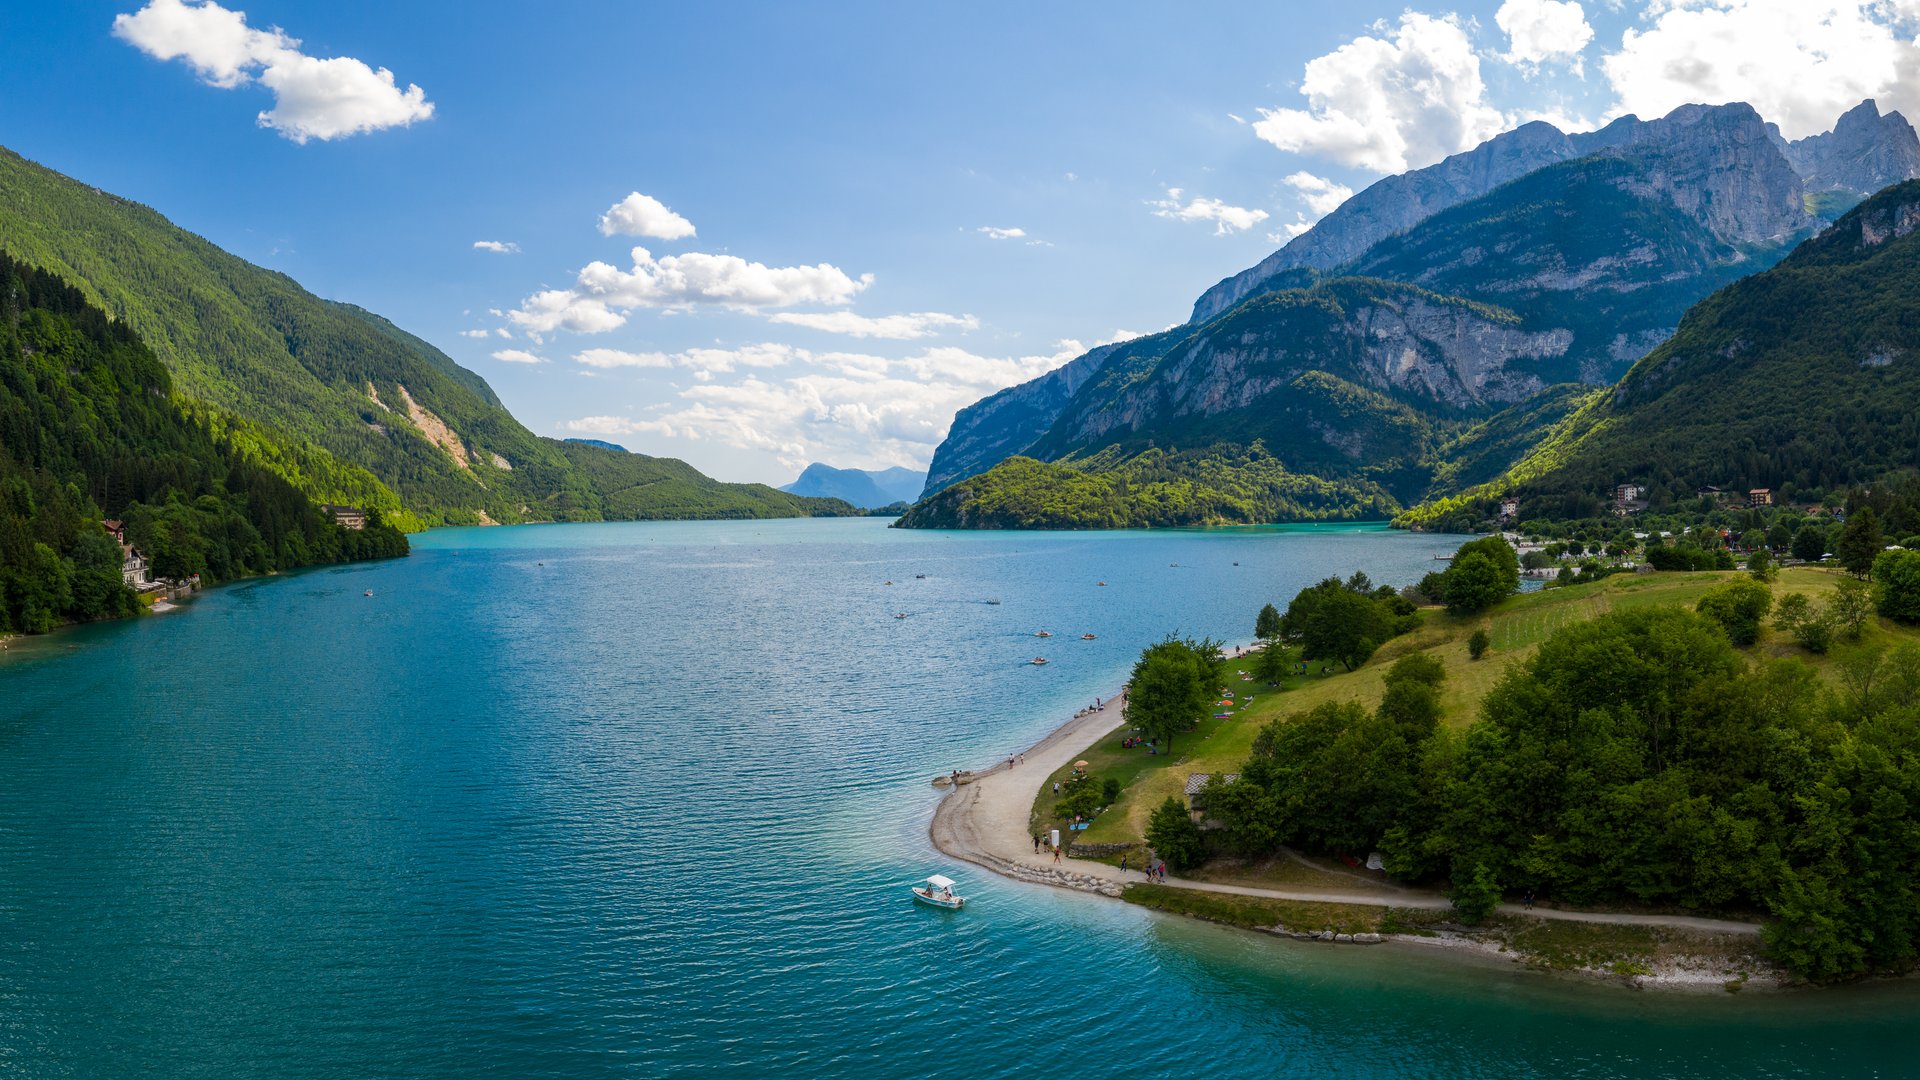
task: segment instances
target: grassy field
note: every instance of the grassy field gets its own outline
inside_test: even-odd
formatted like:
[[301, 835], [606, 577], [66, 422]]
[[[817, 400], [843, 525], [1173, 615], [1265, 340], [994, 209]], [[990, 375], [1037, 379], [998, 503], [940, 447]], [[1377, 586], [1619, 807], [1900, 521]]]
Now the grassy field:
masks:
[[[1320, 675], [1321, 663], [1310, 664], [1313, 674], [1293, 677], [1276, 690], [1232, 674], [1229, 688], [1250, 704], [1235, 708], [1229, 720], [1209, 720], [1193, 733], [1179, 738], [1172, 754], [1149, 756], [1142, 750], [1121, 750], [1119, 734], [1084, 754], [1093, 776], [1114, 775], [1124, 785], [1118, 800], [1075, 839], [1086, 844], [1140, 843], [1151, 811], [1170, 795], [1182, 794], [1189, 773], [1239, 771], [1260, 728], [1270, 721], [1304, 711], [1327, 701], [1355, 700], [1371, 706], [1382, 695], [1384, 674], [1396, 659], [1413, 652], [1425, 652], [1441, 660], [1448, 674], [1442, 693], [1445, 723], [1460, 729], [1476, 719], [1481, 702], [1507, 669], [1531, 656], [1540, 643], [1561, 627], [1611, 611], [1658, 604], [1692, 607], [1709, 588], [1744, 574], [1725, 571], [1618, 575], [1591, 583], [1516, 595], [1479, 617], [1455, 618], [1438, 609], [1427, 609], [1422, 627], [1388, 643], [1357, 671]], [[1831, 591], [1840, 571], [1797, 566], [1784, 570], [1772, 588], [1776, 599], [1790, 593], [1804, 593], [1816, 599]], [[1748, 652], [1758, 658], [1795, 657], [1811, 664], [1824, 675], [1831, 674], [1833, 657], [1816, 657], [1799, 648], [1788, 635], [1769, 629]], [[1920, 632], [1875, 618], [1863, 636], [1862, 646], [1887, 646], [1920, 639]], [[1466, 643], [1475, 628], [1485, 627], [1493, 646], [1479, 662], [1469, 659]], [[1036, 828], [1051, 820], [1051, 783], [1044, 785], [1033, 812]], [[1836, 644], [1835, 655], [1859, 646]], [[1251, 667], [1238, 661], [1229, 670]]]

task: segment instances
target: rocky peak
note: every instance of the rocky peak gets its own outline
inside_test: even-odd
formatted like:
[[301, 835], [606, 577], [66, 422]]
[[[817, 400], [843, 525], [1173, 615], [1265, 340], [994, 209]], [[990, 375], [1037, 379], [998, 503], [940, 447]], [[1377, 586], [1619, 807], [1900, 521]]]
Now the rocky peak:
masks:
[[1660, 118], [1624, 129], [1619, 140], [1602, 152], [1631, 158], [1646, 170], [1651, 182], [1673, 205], [1708, 228], [1718, 239], [1735, 244], [1776, 242], [1808, 229], [1814, 223], [1804, 204], [1802, 181], [1762, 118], [1745, 102], [1717, 106], [1685, 105]]
[[1267, 280], [1285, 271], [1302, 268], [1329, 270], [1355, 259], [1380, 240], [1410, 228], [1434, 214], [1484, 194], [1543, 166], [1589, 153], [1592, 149], [1548, 123], [1532, 121], [1426, 168], [1384, 178], [1357, 194], [1256, 266], [1219, 282], [1197, 300], [1190, 321], [1196, 325], [1227, 311], [1247, 297], [1263, 291]]
[[1271, 289], [1274, 276], [1295, 268], [1331, 270], [1349, 263], [1386, 238], [1413, 228], [1433, 215], [1486, 194], [1541, 167], [1601, 152], [1629, 153], [1655, 164], [1656, 179], [1671, 182], [1673, 201], [1731, 243], [1759, 242], [1789, 234], [1807, 224], [1800, 202], [1800, 179], [1777, 136], [1748, 104], [1685, 105], [1654, 121], [1624, 116], [1594, 132], [1568, 134], [1543, 121], [1530, 122], [1429, 167], [1382, 179], [1353, 197], [1256, 266], [1218, 283], [1196, 301], [1191, 320], [1196, 325], [1228, 310], [1246, 298]]
[[1874, 100], [1869, 98], [1840, 117], [1832, 131], [1784, 144], [1784, 152], [1809, 191], [1817, 193], [1835, 191], [1867, 195], [1900, 181], [1920, 177], [1920, 139], [1900, 112], [1880, 113]]

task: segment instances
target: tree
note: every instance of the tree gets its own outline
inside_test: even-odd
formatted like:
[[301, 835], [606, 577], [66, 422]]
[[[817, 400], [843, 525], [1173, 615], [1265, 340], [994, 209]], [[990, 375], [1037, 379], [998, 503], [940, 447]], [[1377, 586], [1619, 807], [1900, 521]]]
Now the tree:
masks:
[[1202, 837], [1199, 829], [1190, 816], [1187, 808], [1178, 796], [1170, 796], [1151, 814], [1145, 836], [1156, 855], [1177, 873], [1198, 864], [1202, 855]]
[[1785, 552], [1790, 546], [1793, 539], [1793, 533], [1784, 522], [1776, 522], [1766, 530], [1766, 541], [1768, 546], [1777, 552]]
[[1870, 507], [1857, 511], [1846, 523], [1835, 545], [1835, 554], [1848, 572], [1861, 578], [1871, 573], [1874, 561], [1884, 549], [1885, 543], [1878, 519]]
[[1835, 590], [1826, 604], [1826, 612], [1835, 630], [1842, 633], [1850, 640], [1858, 640], [1873, 610], [1872, 588], [1858, 579], [1843, 578], [1836, 581]]
[[1175, 735], [1192, 729], [1207, 715], [1219, 674], [1195, 643], [1171, 637], [1144, 650], [1132, 673], [1127, 692], [1126, 718], [1169, 752]]
[[1464, 880], [1455, 882], [1450, 899], [1455, 910], [1466, 923], [1478, 923], [1494, 911], [1503, 897], [1495, 872], [1484, 864], [1476, 864]]
[[1485, 628], [1477, 628], [1469, 638], [1468, 647], [1470, 658], [1477, 661], [1487, 652], [1490, 646], [1490, 640]]
[[1771, 555], [1767, 548], [1763, 546], [1753, 549], [1747, 560], [1748, 571], [1752, 578], [1760, 582], [1771, 582], [1777, 575]]
[[1287, 669], [1288, 653], [1278, 640], [1269, 640], [1254, 654], [1253, 668], [1256, 678], [1267, 683], [1277, 685], [1286, 677]]
[[1920, 551], [1887, 551], [1876, 557], [1873, 573], [1876, 604], [1879, 613], [1898, 622], [1909, 624], [1920, 623]]
[[1304, 660], [1336, 660], [1351, 670], [1363, 664], [1381, 643], [1395, 634], [1394, 618], [1385, 603], [1352, 591], [1336, 578], [1329, 578], [1297, 594], [1282, 619], [1283, 637], [1300, 645]]
[[[1518, 586], [1519, 559], [1512, 546], [1500, 535], [1484, 537], [1464, 544], [1456, 551], [1453, 565], [1457, 566], [1461, 558], [1476, 553], [1485, 554], [1501, 570], [1510, 592]], [[1569, 543], [1569, 550], [1576, 554], [1585, 549], [1577, 543]]]
[[1749, 580], [1736, 580], [1709, 590], [1698, 602], [1696, 610], [1720, 625], [1734, 644], [1742, 647], [1754, 644], [1758, 639], [1762, 623], [1772, 604], [1772, 596], [1765, 583]]
[[1818, 525], [1809, 523], [1802, 526], [1795, 534], [1791, 543], [1791, 553], [1794, 558], [1809, 562], [1819, 561], [1827, 551], [1826, 529]]
[[1512, 591], [1512, 581], [1491, 557], [1480, 551], [1475, 551], [1462, 558], [1457, 557], [1446, 574], [1445, 595], [1448, 612], [1455, 615], [1466, 615], [1483, 611], [1497, 603]]
[[1254, 633], [1255, 637], [1264, 642], [1270, 642], [1279, 637], [1281, 632], [1281, 615], [1272, 603], [1268, 603], [1262, 607], [1257, 616]]

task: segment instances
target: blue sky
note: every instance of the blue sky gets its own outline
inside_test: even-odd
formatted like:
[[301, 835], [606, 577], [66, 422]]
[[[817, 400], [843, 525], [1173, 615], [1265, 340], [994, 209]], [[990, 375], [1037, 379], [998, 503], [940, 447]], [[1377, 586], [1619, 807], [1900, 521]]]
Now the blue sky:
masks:
[[391, 318], [484, 375], [535, 432], [612, 438], [643, 452], [682, 457], [719, 478], [785, 482], [809, 459], [845, 466], [923, 465], [956, 408], [1110, 338], [1178, 323], [1204, 287], [1257, 261], [1353, 190], [1537, 116], [1582, 128], [1629, 110], [1651, 116], [1688, 101], [1750, 100], [1794, 138], [1820, 130], [1862, 96], [1913, 112], [1915, 0], [1871, 4], [1762, 0], [1515, 0], [1470, 4], [976, 4], [944, 13], [905, 4], [777, 5], [270, 2], [7, 0], [0, 8], [0, 144], [89, 183], [148, 204], [233, 252]]

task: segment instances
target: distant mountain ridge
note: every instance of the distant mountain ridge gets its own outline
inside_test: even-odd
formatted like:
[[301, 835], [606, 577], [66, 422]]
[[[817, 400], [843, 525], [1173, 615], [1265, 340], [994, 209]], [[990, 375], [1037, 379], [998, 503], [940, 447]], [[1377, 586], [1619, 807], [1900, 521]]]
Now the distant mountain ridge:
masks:
[[135, 330], [167, 367], [181, 407], [222, 441], [278, 474], [315, 501], [370, 507], [411, 528], [430, 524], [650, 517], [765, 517], [852, 512], [845, 504], [805, 500], [762, 485], [719, 484], [683, 463], [536, 437], [507, 412], [486, 382], [419, 338], [358, 307], [317, 298], [286, 276], [253, 265], [170, 223], [161, 214], [0, 150], [0, 250], [70, 281], [91, 302]]
[[796, 480], [780, 487], [780, 491], [801, 496], [839, 499], [857, 507], [873, 509], [911, 502], [919, 497], [927, 482], [928, 473], [896, 466], [881, 470], [841, 469], [821, 463], [812, 463], [807, 466]]
[[[1830, 134], [1788, 144], [1747, 105], [1686, 106], [1652, 122], [1626, 118], [1588, 136], [1567, 137], [1543, 125], [1529, 125], [1431, 169], [1378, 184], [1327, 217], [1328, 237], [1275, 254], [1289, 259], [1328, 258], [1385, 221], [1425, 215], [1329, 270], [1297, 265], [1262, 278], [1252, 270], [1223, 283], [1248, 294], [1221, 314], [1078, 359], [1071, 382], [1034, 380], [963, 410], [936, 456], [929, 497], [966, 478], [996, 451], [1109, 471], [1141, 451], [1260, 446], [1285, 470], [1342, 483], [1374, 484], [1406, 502], [1438, 497], [1462, 475], [1458, 464], [1437, 450], [1474, 421], [1566, 382], [1608, 383], [1670, 333], [1688, 307], [1729, 281], [1769, 266], [1860, 194], [1846, 186], [1920, 175], [1920, 141], [1898, 113], [1882, 117], [1870, 101], [1849, 112]], [[1541, 159], [1550, 163], [1433, 213], [1431, 206]], [[1022, 483], [1062, 484], [1064, 473], [1023, 470]], [[1395, 190], [1413, 193], [1394, 218], [1383, 201]], [[909, 517], [952, 521], [952, 507]], [[977, 485], [950, 498], [964, 502], [984, 490]]]

